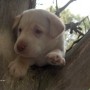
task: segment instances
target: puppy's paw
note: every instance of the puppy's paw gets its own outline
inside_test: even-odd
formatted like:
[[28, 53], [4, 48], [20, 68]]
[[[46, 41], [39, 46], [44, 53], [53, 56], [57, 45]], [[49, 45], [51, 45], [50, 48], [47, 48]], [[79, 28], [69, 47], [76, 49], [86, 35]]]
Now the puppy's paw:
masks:
[[25, 75], [27, 72], [27, 67], [22, 63], [17, 60], [16, 60], [14, 61], [13, 61], [9, 64], [8, 69], [9, 67], [9, 71], [11, 75], [12, 76], [16, 78], [22, 78], [24, 75], [25, 77]]
[[51, 52], [47, 54], [48, 62], [53, 65], [65, 65], [66, 63], [64, 58], [57, 52]]

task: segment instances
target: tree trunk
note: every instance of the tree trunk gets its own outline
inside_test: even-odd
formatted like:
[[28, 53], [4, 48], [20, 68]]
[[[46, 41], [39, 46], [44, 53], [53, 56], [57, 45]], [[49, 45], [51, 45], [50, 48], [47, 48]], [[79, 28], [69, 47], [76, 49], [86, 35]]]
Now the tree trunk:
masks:
[[12, 30], [12, 26], [15, 16], [19, 14], [25, 10], [29, 9], [30, 8], [34, 8], [36, 3], [35, 1], [37, 0], [0, 0], [0, 90], [4, 90], [3, 89], [5, 90], [10, 89], [5, 85], [9, 80], [10, 82], [8, 74], [8, 69], [7, 67], [9, 62], [14, 59], [16, 55], [15, 54], [13, 50], [14, 42], [13, 43]]
[[21, 80], [17, 80], [11, 77], [10, 76], [8, 72], [8, 64], [11, 60], [15, 58], [16, 55], [15, 54], [13, 50], [13, 46], [14, 44], [12, 36], [12, 32], [11, 29], [14, 18], [17, 14], [21, 13], [22, 11], [27, 9], [30, 8], [30, 1], [28, 0], [1, 0], [0, 3], [0, 40], [0, 61], [1, 59], [0, 66], [0, 90], [88, 90], [90, 87], [90, 50], [90, 31], [86, 34], [82, 40], [69, 51], [66, 55], [66, 59], [67, 63], [65, 67], [53, 66], [46, 66], [41, 68], [39, 67], [34, 66], [30, 68], [27, 75]]

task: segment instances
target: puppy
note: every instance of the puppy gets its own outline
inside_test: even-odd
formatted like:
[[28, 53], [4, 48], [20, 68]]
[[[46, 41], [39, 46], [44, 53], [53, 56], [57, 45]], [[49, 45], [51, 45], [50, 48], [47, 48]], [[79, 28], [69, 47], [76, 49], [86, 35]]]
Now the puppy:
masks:
[[8, 67], [9, 67], [9, 71], [12, 76], [17, 77], [22, 77], [26, 74], [29, 67], [35, 64], [39, 66], [42, 66], [47, 64], [56, 65], [65, 65], [65, 61], [64, 54], [65, 56], [64, 45], [64, 37], [63, 39], [64, 33], [64, 25], [60, 19], [58, 17], [51, 13], [47, 11], [38, 9], [30, 9], [32, 10], [27, 10], [25, 11], [21, 14], [16, 17], [13, 27], [14, 32], [16, 39], [15, 45], [14, 48], [15, 52], [17, 55], [16, 59], [11, 62], [10, 63]]

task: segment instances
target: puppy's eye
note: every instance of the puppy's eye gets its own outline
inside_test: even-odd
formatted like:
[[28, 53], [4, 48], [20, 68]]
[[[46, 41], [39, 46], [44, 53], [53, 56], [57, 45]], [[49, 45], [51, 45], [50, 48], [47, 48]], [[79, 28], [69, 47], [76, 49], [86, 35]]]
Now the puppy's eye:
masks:
[[18, 36], [21, 34], [22, 30], [23, 29], [19, 28], [17, 33], [17, 37]]
[[19, 27], [18, 32], [21, 33], [22, 31], [21, 27], [20, 29]]
[[40, 37], [43, 33], [40, 29], [34, 29], [34, 33], [36, 37]]
[[35, 33], [40, 35], [41, 33], [42, 35], [42, 31], [38, 29], [35, 29], [34, 33], [35, 31]]

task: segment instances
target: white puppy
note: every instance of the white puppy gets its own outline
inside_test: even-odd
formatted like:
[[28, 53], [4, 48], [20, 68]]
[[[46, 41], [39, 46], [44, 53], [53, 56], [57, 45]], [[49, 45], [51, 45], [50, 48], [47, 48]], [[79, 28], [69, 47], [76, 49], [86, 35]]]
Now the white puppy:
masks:
[[11, 62], [10, 62], [9, 66], [9, 70], [12, 76], [13, 75], [15, 77], [22, 77], [26, 74], [29, 67], [30, 66], [35, 64], [39, 66], [42, 66], [46, 64], [57, 65], [65, 65], [65, 61], [64, 56], [65, 53], [64, 48], [64, 37], [63, 39], [64, 33], [64, 25], [60, 19], [58, 17], [51, 13], [47, 11], [38, 9], [33, 9], [25, 11], [24, 12], [16, 17], [13, 27], [14, 33], [15, 34], [17, 39], [15, 43], [14, 49], [17, 55], [16, 59]]

